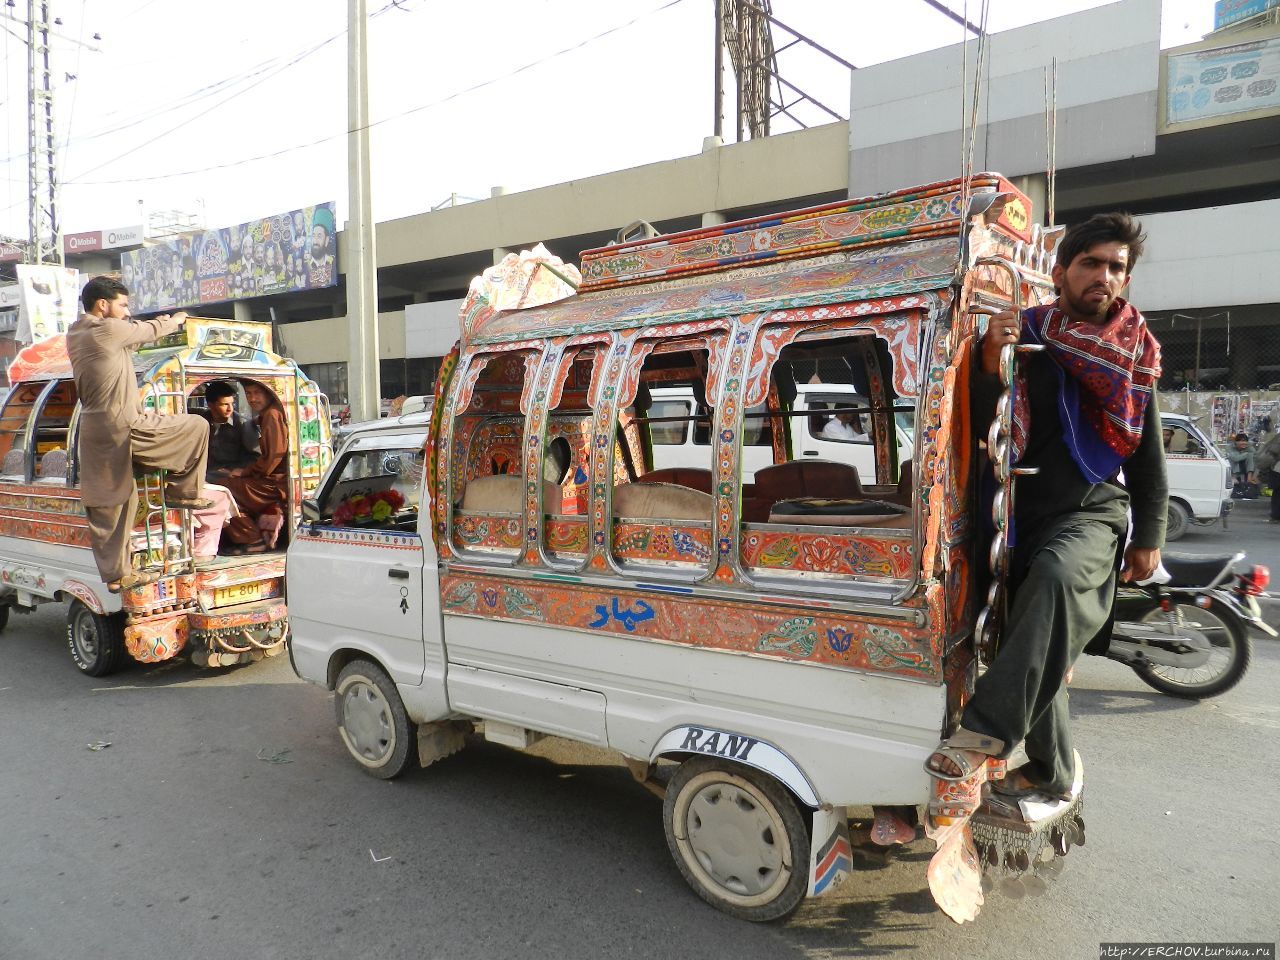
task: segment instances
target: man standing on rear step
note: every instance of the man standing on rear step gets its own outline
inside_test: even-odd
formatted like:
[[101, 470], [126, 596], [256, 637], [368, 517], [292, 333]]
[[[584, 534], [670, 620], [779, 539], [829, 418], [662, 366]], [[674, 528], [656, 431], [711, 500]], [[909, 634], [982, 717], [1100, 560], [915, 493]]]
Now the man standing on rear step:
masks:
[[[1019, 343], [1044, 345], [1045, 350], [1018, 356], [1012, 435], [1014, 460], [1039, 472], [1016, 479], [1008, 571], [1009, 605], [999, 648], [962, 714], [960, 729], [928, 757], [925, 770], [941, 780], [961, 780], [976, 772], [988, 757], [1006, 758], [1022, 742], [1029, 762], [991, 789], [1012, 798], [1042, 794], [1054, 799], [1069, 799], [1076, 774], [1064, 678], [1081, 652], [1109, 623], [1117, 581], [1144, 581], [1157, 570], [1166, 527], [1168, 494], [1161, 426], [1155, 391], [1160, 372], [1160, 348], [1138, 311], [1120, 296], [1144, 247], [1141, 227], [1126, 214], [1099, 214], [1065, 232], [1051, 276], [1059, 298], [1050, 304], [993, 317], [980, 343], [973, 385], [972, 422], [981, 435], [994, 416], [1000, 385], [997, 375], [1002, 347]], [[1120, 556], [1132, 510], [1132, 540]]]
[[87, 282], [80, 297], [85, 313], [68, 329], [67, 346], [81, 407], [78, 446], [81, 499], [88, 517], [91, 545], [100, 575], [112, 593], [155, 580], [155, 574], [130, 570], [130, 540], [138, 503], [135, 469], [168, 471], [165, 504], [171, 508], [189, 510], [211, 508], [212, 502], [198, 496], [206, 468], [208, 425], [203, 418], [186, 414], [168, 415], [143, 410], [132, 354], [135, 347], [179, 330], [186, 319], [185, 313], [134, 322], [129, 311], [129, 292], [118, 280], [101, 276]]

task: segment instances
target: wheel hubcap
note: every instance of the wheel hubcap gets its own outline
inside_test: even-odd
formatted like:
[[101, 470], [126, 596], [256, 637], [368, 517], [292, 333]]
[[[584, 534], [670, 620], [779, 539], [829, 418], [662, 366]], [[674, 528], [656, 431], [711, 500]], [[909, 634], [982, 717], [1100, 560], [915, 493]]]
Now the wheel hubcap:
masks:
[[376, 685], [361, 681], [356, 681], [342, 693], [343, 713], [342, 729], [351, 751], [366, 761], [375, 764], [381, 761], [393, 751], [395, 736], [394, 725], [389, 705]]
[[699, 789], [690, 800], [684, 818], [688, 851], [707, 878], [724, 891], [745, 899], [767, 898], [773, 890], [786, 882], [789, 853], [784, 827], [774, 811], [752, 792], [733, 782], [714, 782]]
[[78, 653], [85, 662], [91, 662], [95, 660], [98, 654], [99, 646], [96, 628], [91, 619], [83, 614], [77, 617], [73, 627], [72, 636]]

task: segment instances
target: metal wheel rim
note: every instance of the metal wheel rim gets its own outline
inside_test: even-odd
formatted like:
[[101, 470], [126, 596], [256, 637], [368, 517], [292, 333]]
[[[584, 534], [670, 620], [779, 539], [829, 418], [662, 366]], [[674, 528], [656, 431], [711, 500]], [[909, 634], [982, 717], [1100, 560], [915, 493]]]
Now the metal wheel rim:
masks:
[[[1197, 667], [1183, 668], [1151, 663], [1148, 668], [1152, 674], [1172, 683], [1192, 687], [1202, 686], [1222, 676], [1230, 665], [1234, 643], [1230, 630], [1222, 619], [1207, 609], [1180, 604], [1173, 609], [1176, 623], [1189, 625], [1203, 633], [1212, 645], [1206, 662]], [[1167, 615], [1162, 611], [1155, 611], [1143, 620], [1154, 625], [1168, 627]]]
[[765, 905], [782, 893], [792, 876], [792, 856], [790, 840], [781, 816], [770, 800], [752, 784], [742, 778], [720, 772], [708, 772], [694, 778], [681, 790], [672, 821], [684, 834], [675, 838], [682, 857], [702, 885], [726, 900], [743, 907]]
[[72, 640], [77, 654], [84, 663], [92, 663], [98, 658], [100, 647], [100, 642], [96, 625], [90, 615], [80, 611], [74, 619], [72, 627]]
[[377, 685], [362, 678], [357, 678], [340, 692], [343, 720], [340, 730], [349, 750], [369, 766], [377, 766], [394, 752], [396, 745], [395, 723], [390, 704]]

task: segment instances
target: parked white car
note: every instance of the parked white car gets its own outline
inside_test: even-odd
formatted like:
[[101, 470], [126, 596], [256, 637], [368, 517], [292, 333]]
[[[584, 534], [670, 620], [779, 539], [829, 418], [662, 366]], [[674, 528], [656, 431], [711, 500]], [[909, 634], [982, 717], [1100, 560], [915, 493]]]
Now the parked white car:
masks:
[[1171, 542], [1181, 538], [1192, 522], [1204, 525], [1211, 524], [1222, 518], [1224, 522], [1232, 507], [1231, 493], [1232, 485], [1229, 463], [1191, 418], [1180, 414], [1162, 413], [1161, 418], [1166, 456], [1169, 490], [1168, 527], [1165, 540]]

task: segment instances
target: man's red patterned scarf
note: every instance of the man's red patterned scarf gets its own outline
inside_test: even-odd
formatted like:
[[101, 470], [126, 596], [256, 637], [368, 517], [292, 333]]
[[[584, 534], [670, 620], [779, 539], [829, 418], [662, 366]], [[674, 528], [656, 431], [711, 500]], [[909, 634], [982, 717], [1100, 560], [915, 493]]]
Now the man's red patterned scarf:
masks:
[[[1043, 343], [1058, 370], [1062, 388], [1061, 415], [1064, 438], [1086, 478], [1092, 483], [1111, 478], [1140, 443], [1147, 406], [1160, 374], [1160, 347], [1139, 311], [1123, 299], [1116, 298], [1102, 324], [1070, 320], [1057, 303], [1026, 309], [1022, 316], [1022, 343]], [[1013, 441], [1014, 457], [1023, 453], [1030, 426], [1029, 407], [1025, 383], [1015, 386]]]

